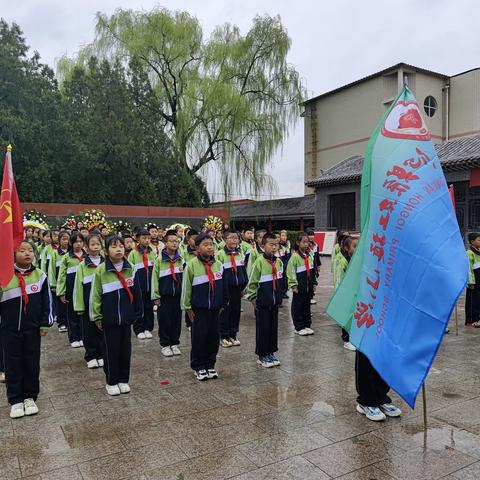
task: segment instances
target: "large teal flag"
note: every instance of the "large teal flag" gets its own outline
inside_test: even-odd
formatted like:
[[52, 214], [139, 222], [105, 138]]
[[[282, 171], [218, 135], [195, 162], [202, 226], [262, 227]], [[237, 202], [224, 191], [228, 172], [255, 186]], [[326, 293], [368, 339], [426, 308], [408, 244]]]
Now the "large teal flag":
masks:
[[382, 378], [412, 407], [437, 352], [453, 308], [467, 281], [468, 265], [464, 246], [447, 186], [435, 149], [417, 103], [411, 92], [406, 85], [375, 129], [367, 147], [361, 182], [361, 238], [344, 278], [327, 307], [327, 314], [350, 333], [350, 341], [367, 356]]

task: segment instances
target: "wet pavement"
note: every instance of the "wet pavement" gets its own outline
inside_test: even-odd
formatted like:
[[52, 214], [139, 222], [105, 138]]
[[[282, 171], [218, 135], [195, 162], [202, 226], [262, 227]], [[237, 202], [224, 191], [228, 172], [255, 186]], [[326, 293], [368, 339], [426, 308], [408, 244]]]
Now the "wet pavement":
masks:
[[438, 479], [480, 479], [480, 331], [463, 327], [463, 299], [458, 306], [460, 329], [457, 337], [453, 320], [427, 381], [428, 436], [425, 443], [421, 397], [414, 412], [394, 395], [395, 402], [404, 410], [403, 417], [377, 424], [355, 412], [354, 354], [343, 349], [338, 327], [322, 313], [332, 292], [328, 263], [324, 268], [316, 298], [318, 302], [313, 308], [315, 335], [308, 337], [295, 336], [289, 316], [289, 303], [281, 309], [278, 356], [282, 363], [281, 368], [265, 369], [256, 365], [253, 352], [255, 329], [251, 306], [245, 303], [240, 332], [241, 346], [220, 350], [218, 361], [219, 379], [198, 383], [189, 368], [189, 332], [182, 332], [182, 357], [162, 358], [157, 338], [141, 341], [133, 339], [131, 394], [112, 398], [105, 394], [103, 371], [87, 370], [81, 349], [69, 348], [66, 336], [52, 329], [42, 345], [41, 391], [38, 403], [41, 412], [36, 416], [10, 421], [4, 389], [0, 390], [0, 479], [18, 478], [76, 480], [128, 479], [183, 480], [234, 478], [238, 480], [285, 479], [325, 480], [331, 478], [346, 480]]

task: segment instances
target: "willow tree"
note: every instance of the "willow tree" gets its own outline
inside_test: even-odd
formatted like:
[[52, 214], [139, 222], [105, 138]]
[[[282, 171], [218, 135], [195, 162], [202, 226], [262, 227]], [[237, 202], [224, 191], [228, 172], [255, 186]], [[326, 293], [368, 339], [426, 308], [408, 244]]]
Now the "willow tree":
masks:
[[292, 42], [279, 17], [257, 16], [247, 34], [243, 36], [236, 26], [226, 24], [216, 28], [206, 41], [198, 20], [186, 12], [174, 12], [164, 9], [141, 12], [119, 9], [110, 18], [98, 12], [95, 38], [93, 42], [81, 50], [78, 57], [69, 62], [65, 59], [61, 65], [87, 61], [92, 55], [113, 61], [120, 58], [127, 64], [134, 60], [143, 67], [151, 82], [157, 99], [153, 108], [159, 109], [164, 122], [164, 128], [173, 139], [181, 165], [192, 174], [204, 174], [208, 165], [214, 165], [225, 193], [229, 193], [233, 187], [256, 194], [274, 184], [265, 172], [276, 149], [280, 147], [298, 118], [304, 91], [298, 72], [286, 60]]

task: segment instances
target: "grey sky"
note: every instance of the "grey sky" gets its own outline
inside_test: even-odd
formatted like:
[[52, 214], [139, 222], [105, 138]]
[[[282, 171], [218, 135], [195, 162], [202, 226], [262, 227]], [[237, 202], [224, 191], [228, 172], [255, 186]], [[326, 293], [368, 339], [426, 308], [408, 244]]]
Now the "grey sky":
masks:
[[[477, 38], [480, 27], [480, 3], [476, 0], [363, 0], [338, 0], [326, 2], [322, 0], [193, 0], [163, 0], [159, 5], [172, 9], [184, 9], [200, 18], [206, 35], [218, 24], [226, 22], [236, 23], [244, 32], [248, 29], [252, 18], [258, 13], [279, 14], [293, 41], [289, 61], [296, 66], [306, 83], [310, 96], [317, 95], [401, 61], [446, 74], [453, 74], [480, 66], [480, 43]], [[111, 14], [117, 7], [147, 10], [160, 3], [151, 0], [46, 0], [0, 0], [0, 16], [11, 22], [15, 21], [22, 27], [29, 45], [40, 52], [43, 60], [53, 66], [55, 59], [64, 53], [73, 55], [80, 45], [90, 42], [93, 38], [95, 13], [99, 10]], [[276, 156], [271, 171], [278, 184], [278, 196], [303, 195], [303, 124], [300, 119], [283, 148]]]

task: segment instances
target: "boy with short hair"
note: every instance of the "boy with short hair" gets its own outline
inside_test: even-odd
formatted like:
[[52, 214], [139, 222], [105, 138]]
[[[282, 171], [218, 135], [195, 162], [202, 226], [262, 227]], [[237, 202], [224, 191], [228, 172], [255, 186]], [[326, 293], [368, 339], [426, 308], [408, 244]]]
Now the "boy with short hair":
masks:
[[263, 255], [263, 248], [262, 243], [264, 235], [268, 232], [265, 229], [255, 230], [254, 237], [254, 241], [255, 245], [250, 252], [250, 254], [247, 266], [247, 273], [249, 277], [251, 273], [253, 266], [258, 257]]
[[265, 234], [262, 239], [263, 252], [256, 260], [252, 268], [245, 294], [246, 299], [251, 301], [255, 310], [256, 322], [256, 348], [255, 352], [258, 356], [257, 363], [267, 368], [280, 365], [279, 361], [276, 357], [278, 334], [278, 309], [282, 301], [282, 261], [276, 257], [278, 246], [276, 234]]
[[215, 368], [216, 358], [219, 347], [219, 313], [226, 303], [223, 275], [223, 265], [214, 256], [214, 242], [208, 234], [202, 233], [195, 238], [198, 256], [187, 263], [183, 277], [181, 306], [192, 322], [191, 329], [191, 367], [199, 381], [218, 378], [218, 374]]
[[38, 413], [38, 408], [35, 402], [39, 393], [39, 381], [41, 337], [46, 335], [48, 327], [53, 326], [53, 306], [52, 297], [46, 274], [33, 265], [35, 254], [32, 245], [27, 241], [22, 241], [14, 253], [15, 273], [9, 283], [4, 289], [0, 289], [0, 310], [2, 343], [8, 402], [11, 404], [10, 418], [17, 418]]
[[136, 320], [133, 326], [134, 332], [138, 339], [144, 340], [153, 338], [152, 332], [154, 327], [154, 322], [153, 303], [151, 299], [151, 283], [152, 271], [156, 256], [154, 251], [150, 246], [150, 236], [147, 229], [139, 229], [136, 234], [137, 245], [130, 253], [128, 257], [128, 261], [133, 268], [136, 279], [139, 282], [142, 294], [143, 308], [143, 317]]
[[146, 227], [150, 235], [150, 245], [154, 251], [157, 257], [161, 254], [162, 251], [165, 247], [164, 243], [159, 239], [159, 232], [158, 228], [156, 224], [150, 224]]
[[179, 348], [181, 328], [181, 307], [180, 303], [184, 262], [178, 251], [179, 238], [174, 230], [168, 230], [164, 238], [165, 242], [165, 247], [157, 258], [153, 267], [152, 280], [152, 299], [158, 308], [157, 315], [159, 330], [158, 329], [162, 355], [169, 357], [182, 354]]

